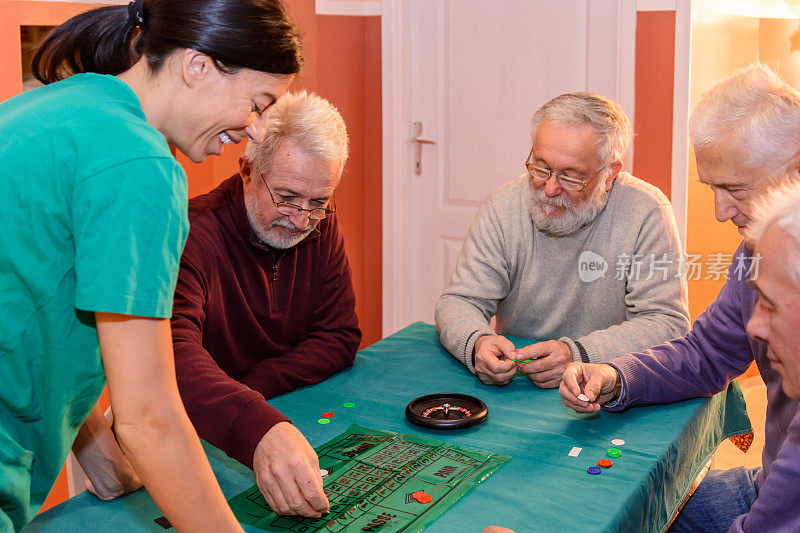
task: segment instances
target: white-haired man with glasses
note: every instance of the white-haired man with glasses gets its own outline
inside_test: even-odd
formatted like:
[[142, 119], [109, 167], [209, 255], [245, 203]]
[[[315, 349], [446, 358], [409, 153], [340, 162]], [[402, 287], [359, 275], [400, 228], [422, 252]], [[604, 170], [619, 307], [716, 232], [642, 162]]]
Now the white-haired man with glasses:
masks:
[[[790, 183], [800, 177], [800, 93], [763, 65], [755, 64], [719, 82], [701, 97], [690, 118], [690, 129], [700, 180], [713, 190], [715, 216], [721, 223], [730, 220], [746, 238], [737, 249], [726, 282], [717, 297], [697, 319], [688, 335], [637, 353], [625, 354], [605, 364], [570, 363], [564, 374], [560, 391], [566, 405], [580, 412], [621, 411], [637, 405], [670, 403], [696, 397], [708, 397], [724, 389], [755, 362], [767, 389], [765, 435], [761, 467], [709, 471], [671, 526], [672, 533], [707, 531], [800, 531], [800, 367], [796, 353], [798, 321], [797, 237], [800, 225], [797, 218], [799, 186]], [[779, 191], [764, 195], [774, 185]]]
[[323, 490], [317, 454], [286, 416], [267, 404], [266, 400], [296, 388], [319, 382], [352, 365], [360, 340], [351, 273], [332, 201], [349, 151], [345, 123], [332, 105], [321, 97], [303, 92], [284, 94], [271, 109], [265, 137], [261, 144], [250, 143], [240, 161], [240, 171], [213, 190], [189, 201], [190, 232], [182, 258], [174, 303], [172, 325], [177, 379], [182, 399], [199, 436], [254, 470], [258, 486], [272, 509], [278, 513], [318, 517], [330, 507]]
[[[542, 106], [531, 119], [532, 148], [525, 162], [527, 173], [494, 191], [482, 206], [472, 224], [451, 279], [436, 308], [436, 322], [443, 346], [486, 384], [506, 385], [518, 371], [524, 372], [535, 385], [546, 388], [558, 387], [567, 364], [573, 361], [599, 362], [685, 334], [689, 325], [686, 283], [679, 271], [681, 249], [675, 219], [668, 199], [655, 187], [619, 170], [631, 135], [631, 124], [620, 106], [602, 95], [580, 92], [560, 95]], [[505, 335], [544, 340], [517, 350]], [[490, 327], [491, 317], [497, 318], [494, 330]]]

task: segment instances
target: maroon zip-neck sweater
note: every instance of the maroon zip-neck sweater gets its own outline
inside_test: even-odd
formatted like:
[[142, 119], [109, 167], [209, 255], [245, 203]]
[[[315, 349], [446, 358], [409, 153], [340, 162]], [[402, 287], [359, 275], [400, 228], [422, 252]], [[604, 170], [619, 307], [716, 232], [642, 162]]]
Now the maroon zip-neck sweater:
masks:
[[256, 445], [272, 426], [289, 418], [267, 404], [265, 400], [302, 386], [317, 383], [352, 365], [361, 337], [355, 312], [355, 298], [344, 244], [335, 215], [320, 222], [316, 230], [294, 248], [278, 251], [260, 242], [252, 230], [245, 211], [241, 178], [237, 173], [210, 192], [189, 200], [190, 233], [182, 256], [171, 321], [178, 386], [188, 414], [199, 436], [251, 468]]

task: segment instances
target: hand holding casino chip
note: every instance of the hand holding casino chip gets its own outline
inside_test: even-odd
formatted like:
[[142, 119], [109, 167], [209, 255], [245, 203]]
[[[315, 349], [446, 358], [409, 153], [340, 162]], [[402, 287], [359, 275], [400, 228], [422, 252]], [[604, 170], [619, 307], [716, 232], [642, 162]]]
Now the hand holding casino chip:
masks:
[[[618, 397], [620, 393], [621, 383], [618, 372], [615, 368], [607, 364], [583, 363], [574, 362], [569, 364], [564, 372], [559, 391], [563, 399], [564, 404], [578, 412], [589, 413], [599, 411], [601, 405], [612, 401]], [[580, 396], [589, 399], [584, 401]]]
[[533, 359], [533, 361], [519, 364], [519, 371], [525, 373], [530, 381], [541, 388], [557, 388], [562, 380], [562, 375], [568, 364], [572, 362], [572, 356], [570, 348], [567, 344], [554, 340], [533, 344], [517, 350], [517, 360], [524, 360]]
[[329, 502], [324, 492], [317, 454], [300, 431], [288, 422], [279, 422], [266, 433], [257, 446], [254, 454], [253, 469], [256, 476], [256, 482], [268, 505], [278, 514], [303, 516], [316, 518], [329, 511]]
[[513, 379], [517, 370], [517, 357], [513, 343], [505, 337], [498, 335], [484, 335], [477, 339], [474, 348], [474, 363], [476, 374], [483, 383], [489, 385], [506, 385]]

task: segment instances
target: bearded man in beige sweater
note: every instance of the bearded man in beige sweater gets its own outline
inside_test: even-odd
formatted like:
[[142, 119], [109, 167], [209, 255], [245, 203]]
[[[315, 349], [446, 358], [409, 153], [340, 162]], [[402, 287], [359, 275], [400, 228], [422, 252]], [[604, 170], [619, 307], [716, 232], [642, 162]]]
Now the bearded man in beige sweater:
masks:
[[[533, 144], [522, 176], [492, 192], [473, 220], [449, 285], [436, 306], [436, 322], [442, 345], [485, 384], [506, 385], [518, 371], [524, 372], [533, 383], [542, 388], [558, 387], [566, 365], [571, 361], [601, 362], [684, 335], [689, 327], [688, 301], [682, 249], [671, 204], [659, 189], [620, 170], [631, 135], [631, 123], [620, 106], [602, 95], [578, 92], [560, 95], [537, 110], [531, 122]], [[544, 340], [517, 350], [505, 335]], [[492, 316], [496, 320], [494, 332], [489, 325]]]

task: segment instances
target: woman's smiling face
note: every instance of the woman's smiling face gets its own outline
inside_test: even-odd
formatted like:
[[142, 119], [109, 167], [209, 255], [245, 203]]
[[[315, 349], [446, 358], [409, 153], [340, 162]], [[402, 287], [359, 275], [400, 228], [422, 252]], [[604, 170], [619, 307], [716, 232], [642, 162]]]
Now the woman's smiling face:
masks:
[[238, 143], [245, 138], [259, 143], [265, 134], [269, 108], [287, 89], [294, 79], [294, 75], [278, 75], [247, 69], [241, 69], [231, 74], [224, 73], [217, 68], [208, 56], [197, 53], [183, 65], [183, 75], [188, 88], [187, 95], [188, 100], [183, 103], [183, 119], [180, 127], [174, 129], [168, 140], [194, 162], [202, 162], [211, 154], [219, 155], [226, 143]]

